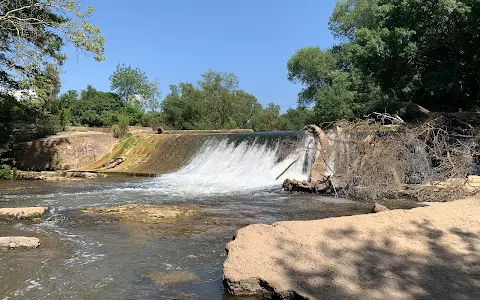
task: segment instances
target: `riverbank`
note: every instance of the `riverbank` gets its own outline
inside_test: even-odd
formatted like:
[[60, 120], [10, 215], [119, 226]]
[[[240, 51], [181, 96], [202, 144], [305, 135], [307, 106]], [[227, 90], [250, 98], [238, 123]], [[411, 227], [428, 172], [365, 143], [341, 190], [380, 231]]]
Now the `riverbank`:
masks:
[[281, 222], [270, 225], [251, 225], [239, 230], [234, 240], [227, 245], [228, 257], [224, 265], [224, 283], [228, 291], [237, 295], [261, 294], [286, 299], [451, 299], [480, 299], [480, 197], [409, 210], [395, 210], [374, 214], [335, 218], [312, 221], [299, 221]]

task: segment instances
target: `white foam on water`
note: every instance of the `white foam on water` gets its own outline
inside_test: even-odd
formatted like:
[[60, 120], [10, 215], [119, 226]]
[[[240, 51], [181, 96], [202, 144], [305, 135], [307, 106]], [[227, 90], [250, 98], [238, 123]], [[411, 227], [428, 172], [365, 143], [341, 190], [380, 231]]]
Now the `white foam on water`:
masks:
[[[275, 187], [281, 188], [281, 185], [285, 178], [289, 178], [303, 180], [307, 180], [312, 157], [309, 147], [313, 137], [307, 134], [302, 141], [297, 142], [296, 148], [286, 155], [283, 160], [278, 161], [277, 156], [281, 142], [277, 141], [273, 146], [257, 140], [245, 140], [237, 144], [227, 140], [214, 139], [207, 141], [200, 151], [196, 154], [187, 166], [177, 172], [161, 176], [153, 182], [151, 188], [173, 194], [222, 194], [258, 190]], [[304, 164], [309, 165], [304, 173]], [[286, 172], [277, 179], [276, 178], [288, 168]]]

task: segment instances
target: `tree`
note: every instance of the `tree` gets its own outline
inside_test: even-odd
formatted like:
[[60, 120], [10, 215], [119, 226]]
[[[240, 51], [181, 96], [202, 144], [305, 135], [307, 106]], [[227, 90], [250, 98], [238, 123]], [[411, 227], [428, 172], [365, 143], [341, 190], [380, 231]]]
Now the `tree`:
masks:
[[133, 68], [124, 64], [118, 64], [115, 72], [110, 77], [111, 85], [111, 89], [117, 92], [125, 103], [131, 103], [137, 105], [143, 109], [148, 108], [156, 111], [159, 107], [159, 99], [160, 95], [159, 84], [157, 81], [150, 81], [144, 72], [137, 68]]
[[67, 43], [71, 43], [81, 51], [92, 54], [96, 60], [103, 60], [105, 38], [101, 33], [100, 28], [89, 23], [88, 19], [95, 9], [91, 6], [84, 11], [76, 0], [11, 0], [0, 2], [0, 27], [1, 31], [0, 38], [1, 47], [0, 66], [0, 85], [10, 88], [30, 88], [39, 84], [38, 77], [51, 62], [60, 65], [65, 61], [66, 57], [61, 48]]
[[277, 105], [272, 104], [274, 103], [269, 103], [267, 107], [259, 111], [253, 118], [252, 122], [254, 131], [270, 131], [287, 130], [289, 125], [287, 119], [280, 115], [280, 107]]
[[304, 84], [305, 88], [299, 93], [299, 104], [304, 106], [314, 104], [317, 122], [341, 118], [352, 119], [379, 109], [394, 109], [401, 106], [427, 112], [422, 106], [428, 109], [444, 111], [477, 110], [480, 106], [480, 57], [477, 53], [480, 46], [480, 2], [475, 0], [455, 0], [445, 1], [423, 0], [344, 0], [338, 1], [329, 23], [332, 33], [341, 43], [331, 48], [323, 50], [313, 47], [301, 49], [289, 60], [288, 67], [290, 80]]
[[383, 105], [383, 100], [378, 87], [368, 76], [364, 76], [359, 69], [355, 68], [352, 59], [351, 47], [345, 46], [322, 50], [318, 47], [309, 47], [301, 49], [287, 63], [289, 81], [302, 84], [306, 87], [299, 93], [298, 103], [302, 107], [307, 107], [313, 104], [314, 108], [312, 121], [317, 123], [328, 122], [339, 119], [353, 120]]
[[197, 83], [203, 92], [205, 99], [206, 106], [208, 110], [209, 118], [215, 129], [228, 128], [236, 128], [238, 124], [234, 124], [235, 122], [231, 117], [239, 107], [235, 107], [236, 99], [235, 99], [238, 89], [239, 82], [237, 77], [232, 73], [221, 73], [210, 70], [210, 71], [202, 75], [202, 80]]
[[161, 105], [165, 120], [167, 126], [177, 129], [222, 129], [245, 128], [252, 128], [252, 124], [251, 120], [257, 111], [261, 110], [261, 106], [253, 95], [238, 89], [238, 79], [233, 73], [221, 73], [210, 71], [202, 75], [202, 80], [200, 80], [196, 86], [190, 83], [182, 83], [170, 86], [171, 93], [164, 99]]
[[291, 109], [293, 108], [288, 109], [286, 113], [282, 116], [287, 120], [288, 120], [288, 129], [291, 130], [301, 130], [307, 125], [314, 123], [313, 118], [314, 120], [314, 110], [303, 107], [299, 107], [296, 109]]
[[89, 84], [85, 89], [80, 92], [70, 90], [60, 96], [58, 102], [59, 112], [67, 112], [67, 117], [59, 113], [59, 118], [63, 119], [63, 123], [71, 123], [74, 125], [82, 125], [98, 127], [104, 127], [111, 126], [120, 122], [125, 123], [125, 119], [131, 125], [141, 124], [144, 119], [144, 112], [132, 104], [126, 104], [121, 101], [120, 96], [114, 93], [99, 91]]
[[365, 75], [369, 75], [381, 88], [384, 95], [391, 102], [414, 102], [433, 110], [469, 110], [476, 109], [480, 103], [480, 57], [476, 54], [480, 46], [480, 2], [471, 0], [433, 1], [363, 0], [349, 0], [338, 3], [331, 19], [330, 26], [337, 37], [343, 38], [347, 43], [343, 46], [352, 48], [354, 65]]
[[[55, 109], [55, 101], [60, 87], [59, 72], [60, 67], [67, 58], [63, 50], [63, 46], [70, 43], [86, 54], [92, 54], [97, 61], [103, 60], [105, 38], [98, 27], [88, 22], [90, 16], [94, 11], [93, 6], [83, 10], [78, 1], [74, 0], [9, 0], [0, 2], [0, 161], [12, 143], [39, 137], [48, 134], [54, 133], [57, 128], [58, 120], [52, 113]], [[32, 99], [23, 97], [21, 101], [11, 94], [17, 94], [21, 90], [26, 90]]]

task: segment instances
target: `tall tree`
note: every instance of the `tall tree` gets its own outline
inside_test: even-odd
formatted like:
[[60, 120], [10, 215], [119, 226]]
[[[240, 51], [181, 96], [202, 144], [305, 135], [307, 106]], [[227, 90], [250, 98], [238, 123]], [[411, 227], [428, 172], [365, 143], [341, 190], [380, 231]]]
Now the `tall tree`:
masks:
[[[63, 50], [63, 45], [72, 44], [80, 51], [86, 54], [91, 54], [98, 61], [103, 60], [105, 38], [102, 34], [100, 28], [91, 24], [89, 18], [94, 10], [93, 6], [83, 9], [78, 0], [9, 0], [0, 2], [0, 137], [0, 156], [15, 141], [37, 137], [38, 135], [51, 134], [55, 129], [55, 118], [51, 114], [51, 100], [56, 97], [59, 89], [59, 68], [67, 58]], [[23, 89], [28, 91], [28, 95], [34, 95], [33, 99], [24, 99], [20, 101], [12, 95]]]
[[477, 51], [480, 47], [480, 2], [476, 0], [451, 0], [447, 1], [427, 0], [342, 0], [338, 1], [329, 23], [331, 31], [340, 43], [329, 49], [310, 47], [299, 50], [288, 62], [289, 79], [303, 84], [305, 88], [299, 93], [299, 104], [304, 106], [313, 105], [317, 122], [328, 121], [340, 118], [350, 119], [361, 116], [374, 110], [404, 106], [425, 112], [423, 106], [431, 110], [453, 111], [464, 110], [478, 110], [480, 106], [480, 56]]
[[202, 75], [202, 79], [198, 83], [204, 94], [205, 98], [205, 102], [209, 112], [211, 122], [213, 123], [215, 128], [229, 128], [231, 127], [236, 128], [238, 124], [233, 124], [234, 120], [230, 117], [235, 113], [235, 97], [238, 90], [239, 80], [233, 73], [223, 73], [215, 72], [210, 70], [210, 71]]
[[289, 80], [306, 86], [299, 94], [298, 102], [301, 108], [313, 105], [314, 109], [312, 121], [318, 123], [327, 122], [339, 119], [353, 120], [383, 105], [383, 99], [377, 84], [355, 67], [352, 60], [351, 48], [347, 46], [339, 46], [323, 50], [318, 47], [309, 47], [301, 49], [290, 59], [287, 65]]
[[134, 68], [130, 66], [126, 66], [125, 64], [118, 64], [116, 70], [110, 77], [111, 85], [111, 89], [117, 92], [125, 103], [134, 103], [144, 109], [149, 108], [156, 111], [159, 107], [160, 90], [158, 82], [149, 80], [145, 73], [138, 68]]
[[274, 103], [269, 103], [266, 108], [260, 110], [253, 118], [252, 123], [254, 131], [270, 131], [287, 130], [289, 126], [288, 120], [280, 115], [280, 107], [277, 105], [272, 104]]
[[81, 51], [92, 54], [96, 60], [103, 60], [105, 38], [102, 34], [99, 27], [92, 25], [88, 20], [94, 10], [93, 6], [83, 10], [78, 1], [74, 0], [9, 0], [0, 2], [0, 53], [0, 85], [9, 88], [31, 88], [39, 83], [37, 79], [49, 64], [53, 63], [61, 65], [67, 58], [61, 47], [70, 42]]
[[[351, 1], [352, 5], [350, 10], [339, 4], [332, 20], [332, 27], [355, 29], [355, 39], [351, 42], [356, 66], [365, 74], [370, 74], [381, 87], [384, 94], [393, 101], [415, 102], [432, 110], [477, 110], [480, 106], [480, 56], [478, 52], [480, 45], [480, 2], [475, 0], [456, 0], [444, 1], [422, 0], [400, 1], [396, 0], [370, 1], [363, 0]], [[347, 37], [344, 30], [337, 33]], [[367, 17], [372, 22], [364, 22]]]
[[252, 128], [251, 121], [256, 112], [260, 110], [261, 106], [253, 95], [238, 89], [238, 79], [233, 73], [222, 73], [210, 71], [202, 75], [202, 80], [199, 81], [196, 86], [190, 83], [182, 83], [170, 87], [171, 91], [162, 103], [162, 109], [167, 125], [177, 129], [213, 129], [236, 128]]

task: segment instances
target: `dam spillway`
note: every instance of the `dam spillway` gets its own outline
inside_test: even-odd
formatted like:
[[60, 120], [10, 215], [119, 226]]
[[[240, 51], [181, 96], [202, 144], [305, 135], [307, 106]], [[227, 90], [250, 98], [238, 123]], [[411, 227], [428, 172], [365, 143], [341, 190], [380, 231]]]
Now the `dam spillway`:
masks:
[[204, 136], [201, 144], [184, 167], [175, 172], [161, 176], [157, 181], [174, 189], [180, 188], [185, 191], [210, 192], [224, 192], [259, 189], [275, 186], [280, 186], [282, 181], [287, 177], [303, 180], [307, 179], [310, 168], [313, 161], [315, 152], [312, 148], [313, 136], [302, 132], [274, 132], [272, 133], [240, 134], [216, 136]]

